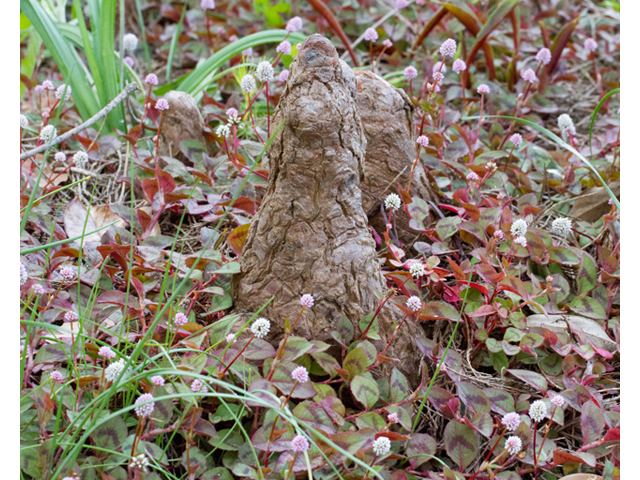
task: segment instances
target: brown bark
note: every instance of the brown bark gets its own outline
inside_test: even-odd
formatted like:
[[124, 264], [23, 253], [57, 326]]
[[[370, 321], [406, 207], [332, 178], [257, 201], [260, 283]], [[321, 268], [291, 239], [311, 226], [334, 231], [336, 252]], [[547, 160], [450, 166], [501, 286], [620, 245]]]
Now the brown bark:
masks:
[[[415, 109], [405, 92], [394, 87], [383, 79], [369, 71], [355, 71], [358, 83], [357, 106], [367, 141], [365, 161], [365, 178], [361, 187], [363, 208], [369, 219], [369, 223], [379, 232], [385, 230], [387, 220], [379, 208], [388, 194], [398, 193], [398, 183], [405, 190], [408, 185], [411, 169], [417, 153], [417, 148], [414, 124]], [[424, 168], [420, 160], [415, 170], [410, 191], [410, 196], [416, 196], [426, 201], [435, 201], [436, 196], [432, 191]], [[396, 219], [398, 236], [403, 243], [411, 245], [418, 235], [416, 231], [409, 228], [409, 217], [403, 208], [398, 210]]]
[[[270, 165], [269, 185], [258, 213], [254, 216], [240, 260], [241, 272], [233, 279], [233, 293], [236, 309], [241, 312], [255, 312], [273, 295], [274, 299], [262, 314], [272, 322], [271, 340], [281, 338], [286, 317], [293, 322], [301, 310], [299, 299], [303, 293], [312, 293], [316, 306], [305, 311], [293, 334], [334, 343], [330, 336], [341, 317], [347, 317], [359, 333], [359, 322], [366, 315], [375, 311], [380, 302], [374, 292], [386, 293], [387, 286], [380, 269], [373, 239], [367, 227], [367, 219], [362, 208], [360, 187], [366, 143], [356, 105], [356, 79], [350, 68], [340, 61], [333, 45], [321, 35], [311, 35], [304, 43], [290, 69], [290, 77], [274, 114], [273, 125], [278, 125], [284, 118], [284, 126], [267, 152]], [[418, 380], [419, 356], [412, 338], [424, 334], [420, 326], [408, 320], [397, 335], [389, 354], [401, 359], [398, 369]], [[379, 315], [381, 341], [373, 342], [380, 353], [393, 333], [393, 322], [402, 320], [401, 310], [390, 300]]]

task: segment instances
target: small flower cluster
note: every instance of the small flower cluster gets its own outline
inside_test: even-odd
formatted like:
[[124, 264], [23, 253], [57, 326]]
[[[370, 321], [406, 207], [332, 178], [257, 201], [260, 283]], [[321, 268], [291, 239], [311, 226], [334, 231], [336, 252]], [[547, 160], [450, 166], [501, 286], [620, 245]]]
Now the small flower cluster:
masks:
[[268, 319], [263, 318], [259, 318], [252, 324], [251, 329], [252, 333], [258, 338], [263, 338], [269, 333], [270, 327], [270, 323]]
[[400, 207], [402, 203], [400, 198], [397, 194], [393, 193], [387, 196], [385, 200], [385, 207], [388, 209], [392, 209], [393, 211], [397, 211]]

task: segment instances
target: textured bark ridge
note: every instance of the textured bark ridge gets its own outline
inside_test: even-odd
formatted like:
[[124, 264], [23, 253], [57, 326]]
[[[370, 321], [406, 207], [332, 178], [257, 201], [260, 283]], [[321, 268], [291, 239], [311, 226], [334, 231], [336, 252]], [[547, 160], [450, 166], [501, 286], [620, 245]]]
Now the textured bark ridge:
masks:
[[[355, 71], [358, 84], [357, 106], [367, 141], [365, 163], [365, 178], [361, 186], [363, 208], [369, 219], [369, 223], [380, 232], [386, 229], [386, 218], [381, 214], [380, 207], [387, 195], [398, 192], [398, 183], [406, 190], [417, 149], [414, 122], [415, 109], [405, 92], [394, 87], [383, 79], [369, 71]], [[435, 201], [436, 197], [432, 191], [423, 165], [420, 161], [415, 170], [409, 195], [418, 197], [426, 202]], [[412, 243], [419, 233], [409, 228], [409, 217], [403, 208], [397, 211], [397, 229], [400, 239], [406, 244]]]
[[[241, 312], [256, 312], [272, 295], [275, 299], [261, 314], [272, 322], [271, 340], [281, 338], [286, 317], [293, 322], [301, 310], [299, 299], [303, 293], [312, 293], [316, 303], [312, 309], [306, 309], [293, 334], [334, 343], [330, 334], [342, 316], [353, 322], [357, 336], [359, 321], [366, 315], [375, 311], [379, 302], [374, 292], [385, 292], [387, 288], [379, 266], [373, 239], [367, 227], [367, 219], [362, 208], [360, 185], [362, 178], [366, 142], [356, 107], [356, 79], [350, 68], [340, 61], [333, 45], [321, 35], [311, 35], [304, 43], [290, 69], [290, 76], [272, 120], [274, 126], [284, 119], [284, 126], [268, 151], [270, 166], [269, 184], [260, 209], [253, 219], [240, 260], [241, 272], [234, 277], [233, 292], [236, 309]], [[423, 334], [421, 326], [407, 320], [387, 354], [403, 360], [397, 367], [417, 378], [419, 355], [412, 338]], [[401, 321], [401, 312], [391, 299], [379, 315], [381, 340], [376, 345], [380, 353], [393, 333], [393, 320]]]

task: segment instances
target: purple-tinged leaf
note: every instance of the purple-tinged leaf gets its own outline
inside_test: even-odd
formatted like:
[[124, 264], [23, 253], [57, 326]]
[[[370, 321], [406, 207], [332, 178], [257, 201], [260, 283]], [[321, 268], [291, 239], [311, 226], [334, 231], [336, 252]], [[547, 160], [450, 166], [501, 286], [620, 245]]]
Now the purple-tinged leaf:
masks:
[[561, 450], [555, 450], [553, 453], [553, 462], [555, 466], [562, 465], [566, 463], [570, 463], [585, 464], [595, 468], [596, 464], [596, 459], [594, 455], [589, 453], [573, 453]]
[[584, 253], [581, 260], [576, 279], [578, 288], [578, 294], [581, 295], [588, 293], [597, 285], [597, 269], [596, 264], [592, 257], [588, 254]]
[[493, 431], [493, 421], [491, 415], [487, 413], [477, 413], [471, 418], [471, 422], [484, 437], [489, 438]]
[[331, 441], [332, 441], [340, 447], [350, 453], [353, 454], [366, 444], [368, 440], [368, 438], [362, 435], [356, 433], [346, 432], [340, 432], [334, 434], [330, 436]]
[[600, 320], [606, 320], [607, 316], [605, 311], [601, 304], [591, 297], [576, 297], [570, 302], [569, 306], [574, 312], [585, 317]]
[[581, 259], [570, 250], [566, 248], [562, 247], [552, 247], [547, 249], [547, 252], [551, 261], [553, 262], [571, 266], [579, 265]]
[[583, 444], [586, 445], [599, 439], [601, 436], [605, 426], [605, 421], [603, 411], [591, 400], [590, 400], [583, 404], [581, 410], [582, 414], [580, 423], [582, 432]]
[[392, 403], [398, 403], [405, 399], [409, 394], [411, 390], [410, 389], [406, 378], [399, 370], [394, 367], [392, 371], [390, 382], [390, 399]]
[[457, 383], [458, 394], [462, 402], [471, 410], [475, 413], [489, 413], [491, 408], [490, 401], [482, 391], [471, 383], [463, 382]]
[[367, 410], [371, 409], [379, 399], [380, 392], [379, 391], [378, 386], [374, 380], [357, 374], [353, 379], [350, 386], [352, 393], [357, 401], [364, 405]]
[[482, 390], [491, 403], [491, 409], [495, 412], [502, 415], [515, 411], [515, 402], [511, 394], [503, 390], [491, 388], [487, 388]]
[[448, 303], [441, 301], [433, 301], [424, 305], [419, 318], [421, 320], [434, 320], [443, 319], [455, 321], [457, 322], [461, 316], [458, 310]]
[[468, 426], [460, 423], [452, 419], [447, 425], [444, 432], [444, 440], [446, 452], [451, 459], [463, 469], [472, 463], [478, 455], [478, 443], [474, 431]]
[[546, 379], [538, 373], [531, 371], [527, 370], [511, 369], [506, 370], [519, 379], [543, 393], [547, 392], [548, 386]]
[[414, 468], [432, 459], [426, 455], [435, 455], [437, 446], [435, 439], [428, 434], [414, 433], [411, 438], [406, 453], [408, 457], [416, 456], [415, 458], [409, 459], [413, 468]]

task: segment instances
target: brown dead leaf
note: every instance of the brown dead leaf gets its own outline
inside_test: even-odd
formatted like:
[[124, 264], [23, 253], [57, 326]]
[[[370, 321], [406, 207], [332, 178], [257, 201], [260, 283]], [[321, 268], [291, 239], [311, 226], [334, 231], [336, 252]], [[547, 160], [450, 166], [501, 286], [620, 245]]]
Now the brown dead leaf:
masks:
[[[73, 199], [68, 205], [64, 214], [64, 218], [65, 230], [69, 238], [80, 236], [84, 233], [89, 233], [97, 229], [96, 223], [82, 203], [76, 199]], [[101, 237], [99, 232], [84, 236], [84, 243], [93, 241], [99, 242]]]

